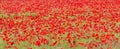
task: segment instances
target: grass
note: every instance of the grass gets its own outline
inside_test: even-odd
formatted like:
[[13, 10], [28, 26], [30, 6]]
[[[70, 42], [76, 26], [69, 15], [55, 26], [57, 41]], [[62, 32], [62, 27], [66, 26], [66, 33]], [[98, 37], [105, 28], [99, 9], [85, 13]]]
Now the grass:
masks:
[[[34, 17], [38, 15], [38, 13], [25, 12], [26, 13], [21, 13], [13, 14], [15, 13], [7, 14], [2, 14], [1, 12], [0, 17], [1, 18], [9, 18], [7, 17], [12, 18], [14, 18], [16, 16], [33, 16]], [[11, 17], [8, 16], [9, 14], [10, 16]]]

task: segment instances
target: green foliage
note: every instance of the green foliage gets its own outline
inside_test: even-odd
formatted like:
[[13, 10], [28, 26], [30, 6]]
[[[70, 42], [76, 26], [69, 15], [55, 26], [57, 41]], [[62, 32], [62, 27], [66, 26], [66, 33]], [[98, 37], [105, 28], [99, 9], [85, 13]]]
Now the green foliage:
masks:
[[0, 49], [4, 49], [6, 45], [4, 41], [0, 38]]

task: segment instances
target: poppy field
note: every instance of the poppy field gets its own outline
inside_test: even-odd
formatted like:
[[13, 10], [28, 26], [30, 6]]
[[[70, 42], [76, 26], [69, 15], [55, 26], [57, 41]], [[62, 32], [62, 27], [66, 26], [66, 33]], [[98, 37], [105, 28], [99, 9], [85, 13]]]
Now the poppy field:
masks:
[[0, 0], [0, 49], [120, 49], [120, 0]]

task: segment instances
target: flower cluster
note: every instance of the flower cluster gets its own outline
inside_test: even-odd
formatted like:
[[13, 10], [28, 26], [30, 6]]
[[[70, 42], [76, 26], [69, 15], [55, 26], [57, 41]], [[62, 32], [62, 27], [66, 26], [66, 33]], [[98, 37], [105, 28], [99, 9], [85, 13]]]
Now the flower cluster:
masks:
[[[0, 41], [4, 41], [0, 43], [1, 44], [3, 43], [2, 49], [7, 49], [11, 48], [16, 49], [55, 49], [115, 49], [119, 48], [120, 27], [120, 8], [119, 0], [105, 0], [107, 1], [101, 0], [96, 0], [98, 1], [92, 0], [0, 0]], [[1, 49], [1, 46], [0, 47]]]

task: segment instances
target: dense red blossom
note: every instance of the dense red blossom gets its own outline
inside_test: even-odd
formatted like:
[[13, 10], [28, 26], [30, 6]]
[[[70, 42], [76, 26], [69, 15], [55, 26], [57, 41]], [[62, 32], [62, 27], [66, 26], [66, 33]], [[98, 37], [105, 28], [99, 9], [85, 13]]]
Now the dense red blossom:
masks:
[[[40, 47], [43, 45], [55, 46], [64, 44], [66, 42], [69, 47], [72, 48], [78, 47], [78, 45], [83, 46], [81, 47], [86, 47], [89, 49], [94, 49], [98, 48], [103, 49], [104, 45], [108, 45], [107, 49], [112, 49], [111, 45], [113, 47], [119, 43], [120, 29], [120, 12], [119, 14], [120, 8], [119, 0], [96, 0], [98, 1], [92, 0], [0, 0], [0, 37], [6, 44], [6, 48], [10, 48], [15, 47], [13, 48], [17, 49], [19, 48], [15, 45], [13, 44], [18, 44], [19, 46], [20, 42], [22, 42], [26, 41], [32, 45], [32, 44], [37, 46]], [[32, 49], [32, 47], [28, 47], [28, 49]], [[64, 47], [59, 47], [62, 49], [64, 49]], [[45, 49], [44, 47], [43, 49]]]

